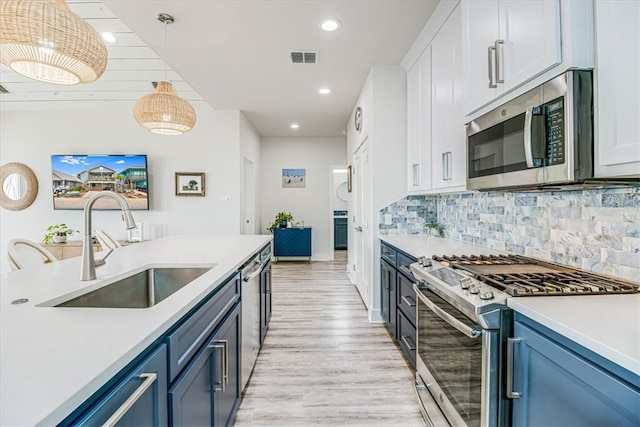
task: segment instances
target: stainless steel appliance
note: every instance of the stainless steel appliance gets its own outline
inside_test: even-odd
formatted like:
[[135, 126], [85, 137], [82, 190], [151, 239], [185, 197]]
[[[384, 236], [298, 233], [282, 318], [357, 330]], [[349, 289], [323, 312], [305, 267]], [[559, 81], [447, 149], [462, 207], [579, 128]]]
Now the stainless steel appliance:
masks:
[[434, 256], [432, 260], [423, 258], [409, 267], [418, 281], [414, 286], [417, 297], [417, 328], [416, 393], [426, 420], [434, 426], [446, 425], [435, 420], [444, 418], [450, 426], [509, 426], [509, 410], [510, 370], [506, 344], [512, 330], [512, 312], [506, 305], [508, 298], [521, 296], [638, 293], [640, 285], [634, 283], [527, 257], [493, 255], [489, 256]]
[[593, 179], [593, 155], [594, 149], [592, 72], [587, 70], [574, 70], [565, 73], [487, 113], [467, 124], [467, 188], [480, 190], [514, 187], [536, 187], [580, 183]]
[[269, 261], [271, 254], [271, 247], [269, 246], [263, 249], [261, 253], [257, 254], [249, 261], [245, 265], [241, 270], [241, 277], [242, 281], [241, 288], [242, 314], [241, 318], [242, 322], [242, 351], [241, 374], [242, 390], [244, 390], [249, 379], [256, 361], [260, 348], [260, 328], [261, 324], [260, 315], [260, 279], [263, 266]]

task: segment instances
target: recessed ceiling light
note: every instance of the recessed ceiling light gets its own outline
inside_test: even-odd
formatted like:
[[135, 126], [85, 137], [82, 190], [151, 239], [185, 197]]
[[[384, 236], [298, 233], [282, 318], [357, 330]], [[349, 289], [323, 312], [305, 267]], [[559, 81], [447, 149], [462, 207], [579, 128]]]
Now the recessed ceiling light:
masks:
[[340, 28], [341, 24], [337, 19], [332, 18], [328, 18], [320, 22], [320, 28], [324, 30], [324, 31], [331, 32], [336, 30]]
[[326, 88], [322, 88], [317, 91], [321, 94], [325, 95], [330, 93], [331, 91], [330, 89]]
[[301, 126], [298, 125], [300, 124], [294, 123], [290, 125], [290, 128], [293, 129], [297, 129]]
[[111, 43], [116, 43], [116, 38], [114, 34], [110, 32], [103, 32], [102, 31], [101, 36], [106, 42]]

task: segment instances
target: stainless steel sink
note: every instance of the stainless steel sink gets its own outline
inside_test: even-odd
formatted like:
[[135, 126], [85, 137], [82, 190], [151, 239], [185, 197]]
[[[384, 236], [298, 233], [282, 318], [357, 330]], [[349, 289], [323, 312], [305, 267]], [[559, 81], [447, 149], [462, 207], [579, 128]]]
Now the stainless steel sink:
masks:
[[55, 305], [55, 307], [87, 307], [110, 308], [146, 308], [154, 306], [213, 268], [214, 267], [162, 267], [160, 268], [150, 268], [119, 280], [95, 290], [67, 301]]

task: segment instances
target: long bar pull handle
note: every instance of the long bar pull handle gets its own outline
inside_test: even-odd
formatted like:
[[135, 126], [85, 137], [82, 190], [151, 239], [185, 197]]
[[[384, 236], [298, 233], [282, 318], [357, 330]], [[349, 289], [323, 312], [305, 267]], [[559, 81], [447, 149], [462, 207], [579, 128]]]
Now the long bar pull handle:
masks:
[[419, 180], [419, 163], [414, 163], [412, 166], [412, 186], [418, 186], [420, 185]]
[[142, 373], [138, 378], [144, 380], [129, 397], [112, 415], [103, 425], [103, 427], [111, 427], [116, 425], [116, 424], [142, 396], [151, 385], [157, 380], [157, 373]]
[[226, 340], [222, 340], [223, 348], [224, 346], [223, 359], [224, 374], [223, 383], [223, 393], [226, 389], [226, 385], [228, 385], [229, 381], [229, 366], [228, 359], [229, 361], [228, 352], [228, 341]]
[[496, 50], [495, 46], [488, 46], [488, 73], [489, 81], [488, 88], [497, 88], [497, 83], [495, 77], [494, 71], [495, 55]]
[[507, 338], [507, 356], [506, 389], [506, 393], [507, 397], [511, 399], [516, 399], [522, 395], [518, 392], [513, 391], [514, 363], [514, 348], [515, 344], [520, 343], [520, 338]]
[[482, 336], [482, 330], [476, 328], [472, 326], [467, 325], [446, 312], [431, 301], [421, 292], [418, 286], [414, 283], [413, 287], [416, 292], [417, 297], [435, 314], [450, 325], [470, 338], [478, 338]]
[[495, 79], [496, 83], [504, 83], [504, 40], [496, 40], [495, 45]]
[[226, 368], [226, 341], [217, 341], [214, 343], [209, 345], [208, 348], [215, 350], [221, 349], [223, 354], [222, 371], [223, 378], [219, 381], [217, 381], [217, 366], [211, 366], [211, 376], [212, 388], [213, 392], [219, 391], [224, 392], [226, 391], [226, 376], [227, 376], [225, 372]]
[[415, 350], [415, 346], [408, 341], [408, 336], [406, 335], [404, 335], [400, 337], [410, 351], [414, 351]]
[[524, 148], [526, 163], [528, 168], [533, 168], [534, 166], [533, 154], [532, 137], [532, 125], [533, 113], [534, 107], [530, 105], [526, 110], [525, 116], [524, 129]]
[[443, 153], [442, 157], [443, 173], [443, 179], [444, 181], [448, 181], [452, 179], [451, 175], [452, 161], [452, 151], [448, 151]]
[[405, 303], [406, 304], [411, 307], [415, 307], [416, 305], [415, 301], [411, 300], [411, 299], [404, 295], [400, 297]]

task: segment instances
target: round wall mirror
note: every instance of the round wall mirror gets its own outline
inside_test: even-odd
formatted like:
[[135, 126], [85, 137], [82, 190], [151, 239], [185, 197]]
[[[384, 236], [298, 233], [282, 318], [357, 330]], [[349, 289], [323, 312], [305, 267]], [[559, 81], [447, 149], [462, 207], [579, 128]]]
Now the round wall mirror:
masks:
[[348, 189], [347, 182], [345, 181], [338, 186], [337, 191], [337, 197], [342, 200], [344, 201], [348, 201]]
[[38, 184], [36, 176], [29, 167], [21, 163], [8, 163], [0, 167], [0, 181], [1, 185], [0, 200], [0, 206], [8, 210], [21, 210], [26, 208], [34, 202], [38, 192]]

